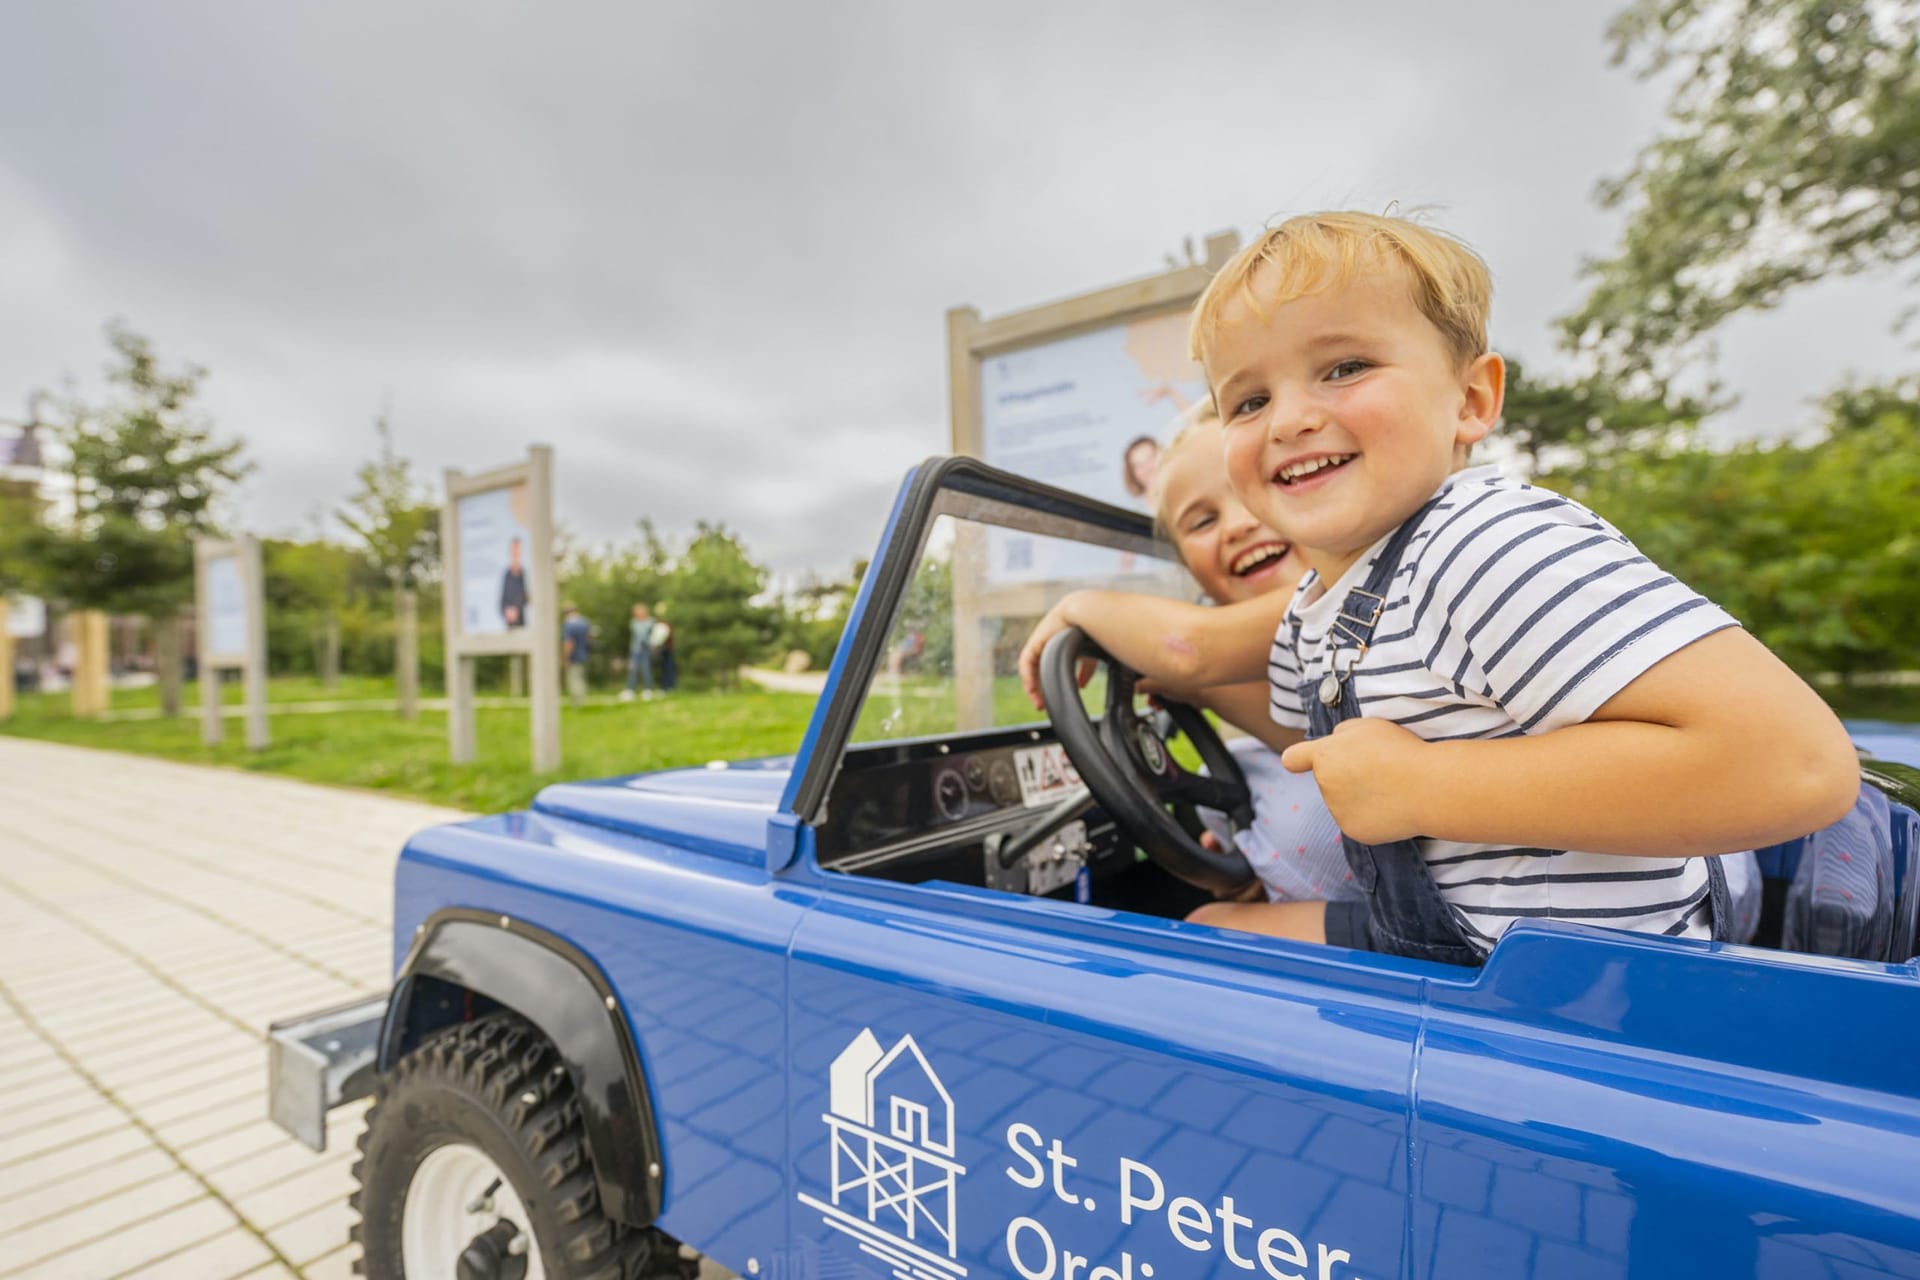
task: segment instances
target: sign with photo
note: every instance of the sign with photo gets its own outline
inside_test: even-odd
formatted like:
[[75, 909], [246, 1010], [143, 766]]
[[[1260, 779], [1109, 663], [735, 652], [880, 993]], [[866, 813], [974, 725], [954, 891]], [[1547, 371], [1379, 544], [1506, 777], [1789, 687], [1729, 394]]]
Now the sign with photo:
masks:
[[247, 647], [247, 605], [239, 557], [233, 554], [210, 557], [206, 563], [208, 648], [213, 655], [234, 656], [245, 654]]
[[530, 587], [531, 537], [530, 494], [525, 482], [462, 496], [456, 504], [460, 552], [461, 629], [468, 635], [498, 635], [526, 627], [534, 601]]
[[[1150, 510], [1150, 489], [1158, 456], [1186, 413], [1207, 396], [1203, 373], [1187, 355], [1187, 311], [1182, 308], [982, 359], [979, 369], [983, 459], [994, 466], [1124, 507]], [[1120, 553], [998, 529], [989, 534], [987, 576], [993, 586], [1109, 577], [1129, 570]]]

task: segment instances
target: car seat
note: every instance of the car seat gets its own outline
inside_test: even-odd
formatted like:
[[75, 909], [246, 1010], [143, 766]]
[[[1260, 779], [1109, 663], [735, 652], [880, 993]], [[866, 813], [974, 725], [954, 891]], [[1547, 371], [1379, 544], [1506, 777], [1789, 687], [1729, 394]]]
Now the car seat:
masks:
[[1781, 949], [1848, 958], [1903, 961], [1914, 952], [1915, 862], [1915, 815], [1911, 809], [1892, 803], [1875, 786], [1864, 784], [1852, 810], [1837, 823], [1811, 835], [1755, 851], [1763, 877], [1787, 882], [1780, 940]]

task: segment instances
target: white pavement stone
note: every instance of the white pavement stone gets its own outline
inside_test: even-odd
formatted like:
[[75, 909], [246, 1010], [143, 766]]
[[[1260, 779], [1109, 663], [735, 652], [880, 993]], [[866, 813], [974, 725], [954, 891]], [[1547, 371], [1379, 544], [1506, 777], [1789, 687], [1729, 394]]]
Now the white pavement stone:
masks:
[[351, 1158], [364, 1107], [345, 1108], [330, 1118], [328, 1153], [313, 1154], [264, 1121], [265, 1029], [270, 1020], [384, 989], [391, 969], [390, 898], [394, 857], [413, 831], [466, 816], [433, 806], [273, 778], [0, 737], [0, 1018], [0, 1086], [27, 1103], [0, 1115], [0, 1277], [285, 1278], [348, 1275], [354, 1251], [344, 1246]]

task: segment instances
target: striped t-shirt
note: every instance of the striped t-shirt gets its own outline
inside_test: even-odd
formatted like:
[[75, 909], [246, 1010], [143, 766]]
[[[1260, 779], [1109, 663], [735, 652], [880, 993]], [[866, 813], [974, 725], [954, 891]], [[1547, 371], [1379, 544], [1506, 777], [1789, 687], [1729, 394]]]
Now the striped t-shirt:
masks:
[[[1579, 504], [1546, 490], [1504, 479], [1484, 465], [1451, 476], [1413, 534], [1391, 586], [1369, 650], [1351, 675], [1364, 715], [1392, 720], [1429, 741], [1506, 738], [1578, 724], [1656, 663], [1712, 632], [1737, 624], [1728, 614], [1647, 560], [1624, 536]], [[1442, 895], [1454, 908], [1469, 939], [1486, 950], [1515, 919], [1549, 917], [1633, 930], [1705, 938], [1712, 932], [1706, 864], [1702, 859], [1634, 857], [1420, 839], [1418, 843]], [[1350, 589], [1362, 585], [1388, 538], [1383, 538], [1329, 590], [1309, 573], [1278, 631], [1269, 666], [1274, 720], [1304, 730], [1308, 722], [1299, 687], [1304, 680], [1319, 681], [1329, 669], [1328, 633]]]

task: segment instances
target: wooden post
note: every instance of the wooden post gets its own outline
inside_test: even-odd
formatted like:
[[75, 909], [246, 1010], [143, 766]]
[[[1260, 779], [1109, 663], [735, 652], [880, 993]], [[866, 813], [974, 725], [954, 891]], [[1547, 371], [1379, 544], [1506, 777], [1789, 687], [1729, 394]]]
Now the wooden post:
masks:
[[[968, 521], [957, 527], [953, 567], [953, 658], [957, 729], [965, 731], [989, 727], [994, 723], [993, 700], [992, 642], [977, 602], [984, 585], [986, 566], [985, 529]], [[969, 305], [947, 311], [951, 439], [954, 453], [983, 457], [979, 362], [973, 353], [974, 335], [982, 320], [978, 311]]]
[[460, 616], [461, 585], [457, 578], [460, 564], [457, 495], [461, 472], [449, 468], [445, 474], [445, 498], [441, 511], [441, 561], [446, 570], [442, 587], [445, 689], [448, 702], [449, 757], [454, 764], [472, 763], [476, 753], [476, 731], [474, 697], [474, 658], [462, 651], [459, 641], [463, 631]]
[[9, 631], [9, 605], [4, 595], [0, 595], [0, 723], [10, 720], [14, 711], [15, 656], [13, 639]]
[[321, 672], [323, 687], [330, 692], [338, 689], [340, 675], [341, 629], [337, 613], [329, 611], [323, 626], [321, 658]]
[[519, 698], [526, 694], [526, 658], [521, 655], [510, 655], [507, 661], [508, 669], [508, 697]]
[[182, 677], [181, 666], [181, 620], [177, 614], [170, 612], [153, 618], [156, 668], [162, 712], [165, 717], [174, 718], [180, 714]]
[[220, 668], [213, 660], [212, 630], [208, 600], [207, 548], [205, 544], [195, 544], [195, 613], [197, 670], [201, 709], [203, 746], [213, 747], [221, 744], [224, 730], [221, 696]]
[[557, 770], [562, 764], [559, 683], [561, 678], [559, 644], [560, 613], [553, 547], [551, 483], [552, 448], [538, 444], [529, 450], [529, 482], [532, 500], [532, 526], [530, 532], [530, 593], [532, 600], [529, 621], [531, 647], [529, 681], [532, 691], [530, 710], [533, 771], [540, 774]]
[[242, 541], [241, 569], [247, 604], [246, 644], [247, 650], [243, 676], [246, 711], [246, 744], [250, 750], [263, 751], [270, 743], [267, 713], [267, 645], [264, 612], [264, 587], [262, 554], [258, 539], [248, 534]]
[[73, 715], [89, 719], [104, 714], [109, 708], [108, 670], [109, 656], [108, 616], [101, 610], [84, 610], [70, 616], [75, 632], [76, 663], [71, 686], [71, 703]]
[[395, 612], [396, 641], [395, 650], [395, 679], [400, 718], [409, 722], [417, 718], [419, 674], [417, 595], [412, 587], [401, 587], [396, 591]]

